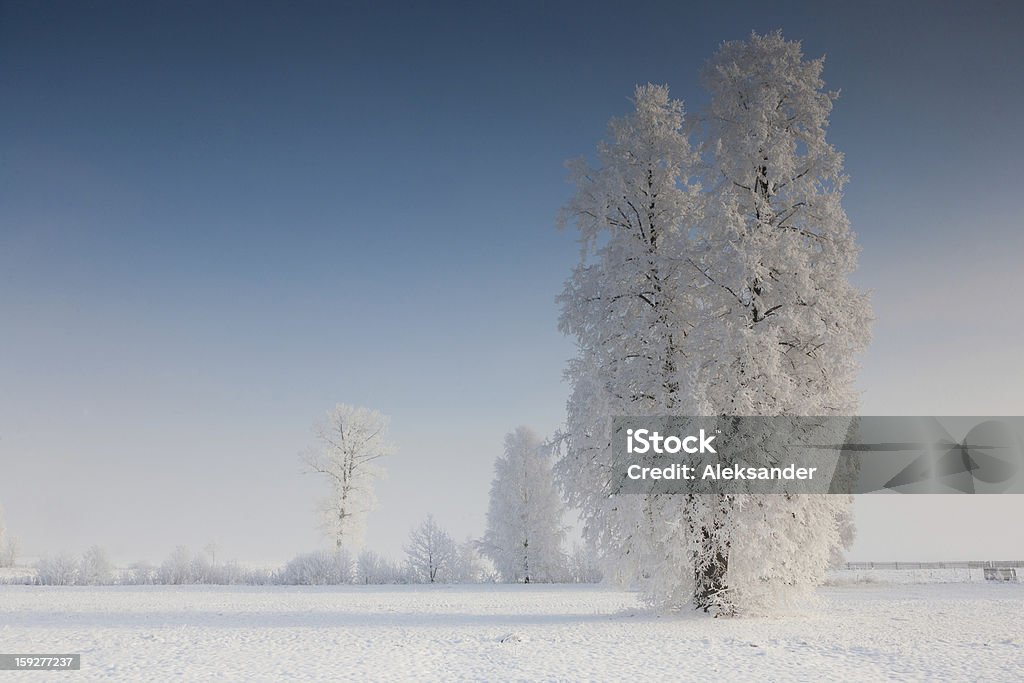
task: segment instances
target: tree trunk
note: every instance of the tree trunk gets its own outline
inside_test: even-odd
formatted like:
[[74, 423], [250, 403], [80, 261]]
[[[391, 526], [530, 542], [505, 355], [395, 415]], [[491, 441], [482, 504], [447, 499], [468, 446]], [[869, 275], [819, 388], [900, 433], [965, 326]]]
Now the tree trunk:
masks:
[[710, 533], [705, 529], [701, 556], [709, 559], [707, 563], [696, 568], [695, 575], [694, 603], [696, 608], [708, 612], [711, 608], [722, 605], [719, 601], [719, 594], [727, 590], [726, 577], [728, 566], [728, 560], [727, 551], [715, 547]]

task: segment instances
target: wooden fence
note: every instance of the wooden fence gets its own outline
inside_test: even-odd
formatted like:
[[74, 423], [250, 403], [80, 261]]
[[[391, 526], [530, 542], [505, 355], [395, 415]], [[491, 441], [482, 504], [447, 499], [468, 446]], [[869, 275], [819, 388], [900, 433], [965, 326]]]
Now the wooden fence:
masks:
[[1024, 568], [1024, 560], [1011, 560], [1007, 561], [974, 561], [952, 562], [848, 562], [843, 565], [843, 569], [854, 570], [878, 569], [901, 570], [960, 568], [990, 569], [995, 568]]

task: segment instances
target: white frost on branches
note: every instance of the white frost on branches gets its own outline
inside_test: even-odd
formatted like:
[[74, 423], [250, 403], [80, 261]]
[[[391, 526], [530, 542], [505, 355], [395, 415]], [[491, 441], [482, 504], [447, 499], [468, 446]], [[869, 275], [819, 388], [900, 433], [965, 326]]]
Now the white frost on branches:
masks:
[[566, 530], [563, 524], [564, 506], [555, 484], [552, 468], [552, 448], [529, 428], [521, 426], [505, 436], [505, 453], [496, 459], [487, 518], [487, 528], [480, 551], [490, 559], [505, 582], [522, 583], [558, 581], [564, 573], [566, 559], [562, 548]]
[[428, 515], [424, 521], [410, 533], [409, 541], [405, 547], [409, 565], [415, 577], [422, 583], [449, 583], [460, 560], [459, 548], [453, 538], [439, 526], [432, 515]]
[[0, 568], [9, 567], [14, 567], [17, 557], [17, 551], [18, 547], [15, 539], [7, 533], [4, 511], [0, 505]]
[[[634, 113], [610, 123], [608, 140], [599, 144], [596, 168], [577, 160], [570, 168], [578, 190], [562, 216], [562, 224], [573, 222], [581, 233], [582, 256], [559, 299], [562, 306], [560, 329], [576, 338], [579, 352], [565, 373], [574, 386], [567, 406], [566, 450], [555, 467], [571, 505], [579, 509], [585, 534], [606, 560], [606, 577], [634, 584], [673, 576], [666, 589], [676, 582], [681, 567], [693, 566], [684, 538], [675, 538], [671, 530], [682, 522], [678, 511], [657, 510], [657, 505], [677, 505], [680, 501], [657, 501], [638, 496], [611, 496], [611, 417], [618, 415], [660, 415], [693, 410], [687, 403], [690, 367], [682, 347], [693, 329], [696, 304], [690, 300], [695, 272], [686, 260], [693, 250], [688, 227], [699, 222], [701, 205], [698, 187], [690, 181], [697, 159], [683, 133], [683, 104], [670, 98], [667, 87], [647, 85], [636, 88]], [[666, 599], [663, 588], [647, 586], [646, 595]], [[663, 543], [656, 536], [667, 534]]]
[[610, 421], [615, 415], [847, 415], [856, 412], [856, 357], [868, 344], [871, 315], [868, 300], [847, 279], [856, 266], [857, 247], [842, 207], [842, 156], [824, 139], [834, 94], [823, 90], [822, 60], [805, 61], [799, 46], [776, 33], [724, 44], [703, 70], [703, 82], [712, 95], [697, 159], [684, 133], [683, 108], [662, 86], [642, 86], [635, 93], [635, 112], [610, 124], [609, 140], [599, 146], [596, 168], [577, 161], [572, 168], [577, 190], [563, 217], [579, 229], [584, 253], [561, 297], [561, 329], [577, 338], [579, 353], [566, 372], [574, 387], [568, 405], [567, 449], [556, 467], [572, 504], [581, 508], [588, 538], [604, 553], [611, 577], [640, 586], [651, 602], [670, 607], [689, 603], [721, 613], [763, 610], [805, 595], [820, 580], [839, 539], [849, 500], [840, 496], [609, 495]]
[[313, 429], [317, 444], [303, 454], [304, 462], [311, 471], [323, 475], [330, 487], [330, 493], [321, 503], [323, 527], [335, 542], [336, 549], [359, 543], [367, 515], [375, 502], [373, 483], [382, 473], [378, 460], [394, 453], [396, 448], [387, 440], [388, 419], [375, 410], [338, 403]]

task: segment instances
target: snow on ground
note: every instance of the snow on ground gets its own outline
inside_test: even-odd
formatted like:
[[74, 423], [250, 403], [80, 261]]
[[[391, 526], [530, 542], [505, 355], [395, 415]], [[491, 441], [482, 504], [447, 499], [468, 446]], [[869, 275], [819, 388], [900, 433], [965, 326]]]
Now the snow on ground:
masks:
[[82, 587], [0, 586], [0, 653], [82, 653], [80, 673], [0, 672], [0, 680], [243, 681], [300, 680], [593, 680], [919, 680], [1024, 681], [1024, 584], [937, 584], [917, 585], [855, 584], [822, 588], [820, 609], [796, 616], [750, 619], [713, 619], [693, 613], [659, 616], [639, 606], [633, 594], [589, 586], [473, 586], [217, 587], [206, 586]]

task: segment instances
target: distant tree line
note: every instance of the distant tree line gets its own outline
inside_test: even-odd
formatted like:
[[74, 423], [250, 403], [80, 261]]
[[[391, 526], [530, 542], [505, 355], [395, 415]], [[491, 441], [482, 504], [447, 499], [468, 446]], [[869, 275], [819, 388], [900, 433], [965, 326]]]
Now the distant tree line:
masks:
[[[272, 585], [429, 584], [573, 582], [589, 583], [601, 580], [597, 559], [588, 546], [578, 544], [566, 549], [565, 506], [555, 483], [552, 467], [555, 445], [523, 425], [505, 436], [504, 451], [496, 460], [484, 537], [457, 541], [430, 514], [410, 532], [402, 560], [396, 560], [369, 549], [350, 550], [360, 539], [366, 515], [373, 505], [373, 482], [382, 471], [377, 460], [395, 452], [386, 435], [388, 419], [377, 411], [340, 403], [314, 426], [315, 445], [301, 455], [305, 465], [329, 484], [327, 496], [321, 501], [322, 527], [332, 543], [332, 549], [300, 554], [277, 569], [257, 569], [234, 562], [217, 562], [217, 544], [211, 543], [199, 553], [178, 545], [159, 566], [143, 561], [127, 567], [115, 567], [102, 547], [92, 546], [80, 556], [64, 553], [44, 557], [33, 564], [34, 571], [0, 577], [0, 582], [45, 585]], [[14, 544], [9, 539], [7, 545], [0, 545], [0, 566], [14, 566]], [[3, 520], [0, 515], [0, 543], [5, 540]]]
[[[0, 578], [0, 583], [61, 586], [138, 585], [308, 585], [465, 584], [498, 582], [502, 577], [478, 554], [476, 541], [456, 542], [429, 517], [411, 534], [405, 561], [396, 561], [366, 548], [354, 556], [346, 550], [315, 551], [298, 555], [279, 568], [267, 569], [247, 567], [235, 561], [215, 563], [209, 550], [195, 553], [180, 545], [158, 566], [144, 561], [117, 568], [102, 548], [93, 546], [79, 556], [67, 552], [41, 558], [31, 567], [35, 571]], [[566, 563], [550, 579], [558, 582], [589, 583], [602, 579], [594, 557], [578, 546], [565, 556]]]

